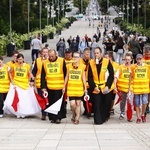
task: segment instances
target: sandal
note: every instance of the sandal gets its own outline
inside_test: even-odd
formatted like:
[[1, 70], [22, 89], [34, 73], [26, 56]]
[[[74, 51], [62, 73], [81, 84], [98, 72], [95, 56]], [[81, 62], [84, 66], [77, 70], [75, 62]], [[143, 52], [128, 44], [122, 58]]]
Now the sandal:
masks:
[[75, 121], [75, 118], [73, 118], [75, 117], [71, 118], [71, 120], [74, 124]]
[[74, 124], [78, 125], [79, 124], [79, 120], [75, 120]]

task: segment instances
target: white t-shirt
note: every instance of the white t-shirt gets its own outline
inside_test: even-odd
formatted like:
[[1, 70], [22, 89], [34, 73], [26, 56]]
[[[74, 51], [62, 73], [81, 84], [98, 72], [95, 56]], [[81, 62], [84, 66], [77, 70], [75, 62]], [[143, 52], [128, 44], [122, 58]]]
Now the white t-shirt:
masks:
[[39, 39], [35, 38], [36, 39], [33, 39], [31, 43], [32, 45], [32, 49], [36, 49], [40, 50], [41, 48], [41, 41]]

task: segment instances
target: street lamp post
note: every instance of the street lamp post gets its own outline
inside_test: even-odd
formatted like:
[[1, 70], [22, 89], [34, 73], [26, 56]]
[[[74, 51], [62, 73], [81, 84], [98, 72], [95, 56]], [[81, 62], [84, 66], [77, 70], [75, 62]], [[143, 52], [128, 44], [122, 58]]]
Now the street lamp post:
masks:
[[42, 8], [42, 4], [41, 0], [39, 0], [39, 5], [40, 3], [39, 8], [40, 12], [39, 16], [40, 22], [40, 31], [41, 29], [41, 16]]
[[30, 31], [30, 0], [28, 0], [28, 35]]
[[11, 15], [12, 2], [12, 0], [9, 0], [9, 11], [10, 23], [10, 42], [12, 42], [12, 34], [11, 31], [12, 33], [12, 28]]
[[128, 3], [129, 5], [129, 0], [127, 0], [127, 24], [128, 26], [129, 18], [129, 8]]

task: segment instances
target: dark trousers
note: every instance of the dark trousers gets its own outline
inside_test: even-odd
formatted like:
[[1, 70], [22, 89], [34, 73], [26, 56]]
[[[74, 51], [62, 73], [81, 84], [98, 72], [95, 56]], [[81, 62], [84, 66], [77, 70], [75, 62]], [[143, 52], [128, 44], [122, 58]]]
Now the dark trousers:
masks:
[[32, 59], [32, 63], [35, 59], [37, 59], [39, 54], [39, 50], [37, 49], [32, 49], [31, 55]]
[[3, 111], [4, 101], [6, 98], [7, 93], [0, 93], [0, 114], [3, 114]]
[[97, 124], [103, 124], [108, 118], [109, 120], [110, 114], [111, 102], [112, 96], [112, 92], [111, 92], [107, 94], [102, 94], [101, 92], [98, 94], [93, 94], [93, 103], [94, 119], [94, 123]]
[[[47, 89], [48, 93], [49, 106], [50, 106], [56, 102], [57, 100], [61, 98], [62, 94], [62, 90], [53, 90]], [[63, 100], [61, 106], [60, 110], [57, 115], [49, 113], [48, 114], [49, 120], [57, 121], [55, 120], [60, 119], [66, 118], [66, 114], [64, 102]]]

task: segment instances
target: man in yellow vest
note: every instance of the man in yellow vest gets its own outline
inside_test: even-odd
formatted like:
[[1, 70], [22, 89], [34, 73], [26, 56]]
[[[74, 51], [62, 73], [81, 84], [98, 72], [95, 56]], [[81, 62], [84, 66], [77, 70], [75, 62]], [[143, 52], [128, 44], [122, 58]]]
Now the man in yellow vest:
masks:
[[[62, 91], [64, 84], [64, 80], [66, 73], [66, 65], [64, 59], [65, 58], [58, 57], [56, 51], [54, 50], [50, 50], [49, 53], [49, 59], [45, 61], [44, 61], [41, 74], [41, 88], [43, 92], [48, 92], [48, 96], [49, 104], [50, 106], [55, 103], [58, 99], [60, 99], [62, 95]], [[62, 119], [66, 117], [64, 103], [64, 101], [63, 100], [61, 106], [60, 110], [56, 116], [56, 114], [48, 113], [49, 121], [50, 119], [51, 123], [60, 123]]]
[[68, 47], [65, 51], [65, 59], [66, 65], [70, 63], [72, 63], [73, 60], [72, 53]]
[[[43, 49], [42, 47], [41, 53], [41, 57], [37, 58], [35, 61], [34, 66], [32, 70], [32, 74], [34, 78], [35, 76], [34, 82], [35, 80], [35, 86], [37, 89], [38, 94], [41, 96], [43, 95], [41, 88], [41, 77], [42, 65], [44, 61], [48, 59], [48, 53], [49, 49], [45, 47]], [[40, 111], [42, 112], [42, 115], [41, 120], [46, 120], [46, 112], [45, 114], [44, 110]]]
[[8, 62], [7, 63], [8, 66], [11, 67], [12, 67], [15, 62], [16, 64], [17, 56], [19, 53], [18, 51], [14, 50], [13, 53], [12, 58], [14, 59]]
[[[150, 65], [150, 45], [146, 45], [145, 44], [144, 49], [143, 62], [147, 64], [148, 65]], [[146, 113], [150, 113], [150, 93], [148, 96], [148, 104], [146, 109]]]
[[148, 96], [150, 84], [150, 78], [149, 80], [150, 74], [150, 68], [147, 64], [143, 63], [142, 58], [143, 57], [142, 54], [138, 54], [136, 57], [136, 61], [138, 62], [131, 67], [132, 75], [132, 82], [133, 86], [132, 87], [134, 95], [134, 98], [136, 109], [137, 118], [136, 123], [140, 123], [142, 118], [142, 121], [143, 123], [147, 121], [146, 120], [145, 112], [148, 101]]
[[[114, 71], [111, 63], [108, 59], [104, 58], [102, 58], [102, 51], [100, 47], [96, 47], [98, 48], [95, 48], [94, 53], [95, 59], [91, 60], [90, 63], [88, 74], [88, 79], [89, 85], [91, 89], [93, 92], [93, 102], [94, 108], [93, 106], [94, 116], [94, 123], [97, 124], [102, 124], [108, 120], [110, 116], [111, 99], [112, 93], [110, 90], [111, 87], [114, 79]], [[106, 79], [106, 74], [108, 75]]]
[[[122, 99], [120, 103], [120, 111], [121, 111], [119, 119], [121, 120], [124, 119], [125, 111], [126, 102], [127, 98], [127, 94], [131, 89], [130, 90], [131, 85], [130, 87], [131, 83], [130, 80], [131, 72], [131, 68], [132, 54], [130, 53], [126, 53], [125, 58], [125, 63], [121, 65], [120, 65], [115, 75], [115, 90], [116, 92], [119, 91], [121, 92], [121, 95]], [[130, 121], [132, 120], [127, 120]]]
[[[88, 93], [88, 94], [90, 97], [89, 102], [93, 103], [92, 102], [92, 95], [91, 94], [92, 92], [89, 87], [88, 80], [88, 71], [90, 60], [90, 50], [88, 47], [84, 49], [83, 54], [83, 58], [80, 59], [80, 62], [86, 66], [85, 73], [86, 81], [86, 85]], [[83, 115], [88, 116], [86, 117], [90, 117], [91, 114], [87, 111], [86, 105], [86, 101], [84, 99], [83, 101], [84, 111]]]
[[79, 124], [79, 121], [81, 109], [81, 100], [83, 99], [84, 93], [87, 93], [86, 87], [85, 72], [85, 68], [86, 66], [80, 62], [80, 54], [78, 52], [74, 52], [73, 55], [74, 62], [68, 65], [67, 66], [67, 74], [66, 76], [64, 85], [63, 89], [64, 93], [66, 88], [67, 90], [67, 94], [69, 97], [70, 105], [72, 112], [72, 116], [71, 121], [75, 124]]
[[0, 56], [0, 118], [4, 117], [3, 116], [3, 109], [4, 101], [8, 92], [10, 84], [9, 72], [10, 68], [9, 66], [3, 63], [3, 57]]

